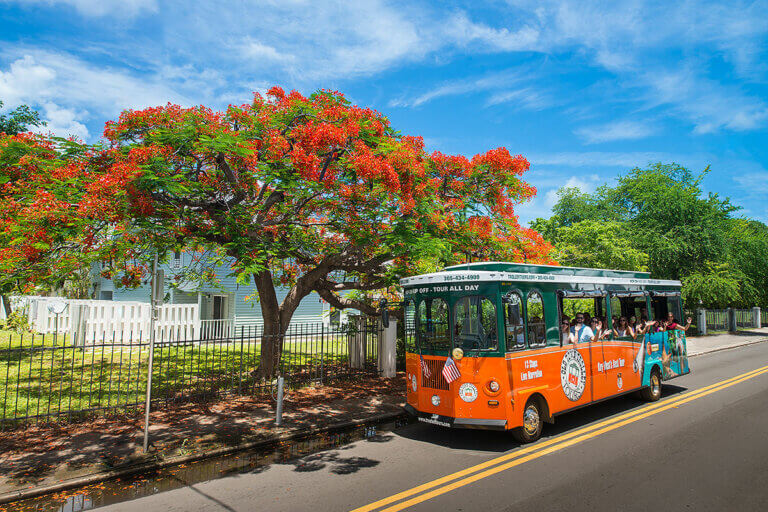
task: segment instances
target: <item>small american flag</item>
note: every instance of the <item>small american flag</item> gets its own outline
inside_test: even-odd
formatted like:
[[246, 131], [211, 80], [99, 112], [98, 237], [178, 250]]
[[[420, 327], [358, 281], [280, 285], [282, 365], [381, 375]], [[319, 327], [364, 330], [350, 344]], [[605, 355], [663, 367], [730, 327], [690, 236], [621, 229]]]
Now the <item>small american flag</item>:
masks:
[[452, 358], [449, 357], [446, 362], [442, 370], [442, 374], [448, 383], [450, 383], [457, 379], [461, 376], [458, 368]]
[[422, 372], [425, 378], [429, 378], [431, 377], [431, 373], [423, 357], [423, 356], [420, 355], [420, 363]]

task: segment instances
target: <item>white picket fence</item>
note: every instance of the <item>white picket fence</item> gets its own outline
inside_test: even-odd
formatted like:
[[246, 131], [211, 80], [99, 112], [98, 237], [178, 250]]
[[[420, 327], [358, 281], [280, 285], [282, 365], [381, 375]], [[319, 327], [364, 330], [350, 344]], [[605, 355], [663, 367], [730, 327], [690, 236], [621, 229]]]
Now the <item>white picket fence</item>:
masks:
[[[64, 299], [55, 297], [24, 296], [11, 298], [14, 307], [26, 309], [30, 324], [35, 332], [49, 334], [56, 332], [70, 334], [72, 339], [91, 341], [111, 340], [120, 341], [149, 339], [151, 316], [150, 304], [142, 302]], [[200, 336], [200, 317], [198, 304], [166, 304], [159, 307], [158, 320], [155, 327], [156, 340], [192, 340]], [[51, 313], [48, 306], [55, 301], [63, 301], [66, 305], [64, 312], [58, 315]]]

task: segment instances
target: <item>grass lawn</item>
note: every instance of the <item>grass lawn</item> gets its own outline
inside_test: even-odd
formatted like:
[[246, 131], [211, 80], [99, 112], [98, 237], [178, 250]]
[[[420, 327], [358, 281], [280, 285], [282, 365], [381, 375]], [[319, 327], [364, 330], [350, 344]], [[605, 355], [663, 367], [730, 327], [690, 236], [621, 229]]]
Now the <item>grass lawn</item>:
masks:
[[[72, 347], [67, 338], [16, 333], [0, 330], [0, 421], [39, 416], [58, 415], [98, 409], [117, 409], [136, 406], [143, 403], [145, 397], [149, 354], [149, 343], [133, 344], [108, 343], [82, 347]], [[168, 400], [210, 395], [223, 390], [247, 392], [268, 383], [257, 382], [250, 372], [259, 366], [261, 343], [257, 340], [237, 339], [230, 341], [207, 341], [183, 344], [162, 343], [155, 345], [152, 392], [153, 400]], [[346, 371], [348, 359], [347, 338], [342, 333], [322, 337], [292, 337], [285, 340], [282, 361], [283, 373], [294, 385], [320, 378], [321, 365], [326, 372]], [[370, 334], [367, 341], [369, 354], [375, 354], [376, 337]]]

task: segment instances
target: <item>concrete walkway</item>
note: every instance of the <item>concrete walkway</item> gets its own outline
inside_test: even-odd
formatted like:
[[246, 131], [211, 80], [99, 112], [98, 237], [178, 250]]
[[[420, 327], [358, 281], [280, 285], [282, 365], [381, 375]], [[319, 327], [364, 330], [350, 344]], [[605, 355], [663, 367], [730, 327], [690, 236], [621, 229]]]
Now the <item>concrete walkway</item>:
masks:
[[768, 327], [764, 327], [737, 332], [739, 333], [726, 333], [696, 337], [688, 337], [687, 342], [688, 352], [689, 356], [695, 356], [707, 353], [736, 347], [764, 341], [768, 341]]

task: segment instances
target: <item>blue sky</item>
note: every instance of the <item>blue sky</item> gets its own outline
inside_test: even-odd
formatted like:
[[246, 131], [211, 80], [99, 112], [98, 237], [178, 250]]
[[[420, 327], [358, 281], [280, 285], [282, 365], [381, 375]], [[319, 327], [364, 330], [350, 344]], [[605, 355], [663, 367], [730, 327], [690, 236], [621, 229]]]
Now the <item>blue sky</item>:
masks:
[[204, 104], [218, 108], [249, 101], [253, 90], [263, 91], [274, 84], [308, 93], [319, 88], [339, 89], [357, 104], [378, 108], [401, 132], [423, 136], [429, 149], [470, 155], [502, 145], [529, 158], [533, 168], [525, 178], [539, 189], [537, 199], [517, 209], [522, 221], [549, 214], [558, 187], [569, 184], [590, 191], [628, 169], [655, 161], [678, 162], [697, 172], [711, 165], [704, 189], [730, 197], [749, 216], [768, 222], [768, 57], [768, 2], [612, 2], [572, 1], [412, 2], [299, 0], [206, 2], [143, 0], [0, 0], [0, 97], [9, 108], [25, 102], [41, 109], [52, 131], [97, 141], [107, 120], [115, 118], [121, 110], [173, 102], [185, 105]]

